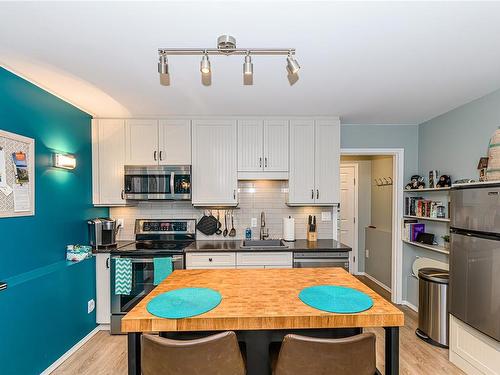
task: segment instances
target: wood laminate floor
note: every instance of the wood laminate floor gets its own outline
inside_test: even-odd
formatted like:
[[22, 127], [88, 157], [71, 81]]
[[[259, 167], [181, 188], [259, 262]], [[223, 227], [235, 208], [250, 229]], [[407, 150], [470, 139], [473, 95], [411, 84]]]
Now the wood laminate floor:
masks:
[[[56, 375], [127, 375], [127, 368], [126, 336], [111, 336], [108, 331], [100, 331], [51, 374]], [[400, 328], [400, 374], [437, 375], [457, 375], [464, 374], [461, 370], [448, 361], [448, 350], [431, 346], [416, 337], [415, 332], [417, 325], [417, 314], [405, 306], [399, 306], [405, 315], [405, 326]], [[379, 328], [365, 330], [376, 333], [377, 339], [377, 367], [383, 374], [384, 368], [384, 330]], [[360, 276], [359, 279], [385, 298], [390, 300], [390, 293], [381, 288], [366, 277]]]

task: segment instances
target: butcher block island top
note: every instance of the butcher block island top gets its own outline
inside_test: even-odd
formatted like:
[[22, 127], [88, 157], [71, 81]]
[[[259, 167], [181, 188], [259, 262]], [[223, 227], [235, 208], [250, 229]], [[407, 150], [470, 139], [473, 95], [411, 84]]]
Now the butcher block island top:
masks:
[[[248, 330], [310, 329], [356, 327], [396, 327], [404, 325], [404, 315], [400, 310], [341, 268], [294, 268], [290, 269], [223, 269], [201, 270], [176, 270], [149, 294], [122, 319], [122, 332], [148, 332]], [[147, 311], [146, 306], [151, 299], [160, 294], [172, 290], [187, 287], [202, 287], [214, 289], [222, 295], [222, 302], [211, 311], [194, 317], [175, 320], [156, 317]], [[305, 304], [297, 297], [303, 288], [317, 285], [337, 285], [353, 288], [368, 294], [373, 300], [373, 307], [365, 311], [352, 314], [339, 314], [320, 311]]]

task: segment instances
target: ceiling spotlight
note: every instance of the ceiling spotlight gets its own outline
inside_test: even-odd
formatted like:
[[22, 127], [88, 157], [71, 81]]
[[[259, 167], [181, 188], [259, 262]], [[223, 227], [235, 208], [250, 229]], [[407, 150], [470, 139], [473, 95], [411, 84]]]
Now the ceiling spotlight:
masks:
[[202, 74], [209, 74], [211, 70], [211, 68], [209, 58], [207, 53], [205, 53], [202, 58], [200, 65], [200, 70]]
[[289, 54], [287, 58], [287, 69], [289, 73], [293, 75], [297, 73], [300, 69], [300, 66], [296, 60], [292, 55], [293, 54]]
[[243, 71], [244, 77], [243, 81], [244, 85], [252, 85], [253, 83], [253, 64], [251, 58], [251, 57], [248, 53], [245, 57], [245, 61], [243, 65]]
[[158, 69], [158, 73], [161, 75], [168, 75], [168, 63], [167, 56], [165, 55], [161, 55], [159, 56]]

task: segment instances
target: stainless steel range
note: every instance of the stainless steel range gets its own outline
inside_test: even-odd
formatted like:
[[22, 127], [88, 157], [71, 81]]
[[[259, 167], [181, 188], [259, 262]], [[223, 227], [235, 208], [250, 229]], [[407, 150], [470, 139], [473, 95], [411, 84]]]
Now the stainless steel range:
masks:
[[[121, 318], [135, 306], [146, 295], [154, 288], [153, 282], [154, 278], [154, 258], [171, 257], [174, 270], [184, 268], [184, 248], [196, 240], [196, 219], [137, 219], [135, 225], [135, 234], [136, 242], [126, 246], [111, 251], [111, 289], [111, 334], [121, 334]], [[130, 258], [132, 263], [132, 286], [130, 294], [115, 294], [116, 258]]]

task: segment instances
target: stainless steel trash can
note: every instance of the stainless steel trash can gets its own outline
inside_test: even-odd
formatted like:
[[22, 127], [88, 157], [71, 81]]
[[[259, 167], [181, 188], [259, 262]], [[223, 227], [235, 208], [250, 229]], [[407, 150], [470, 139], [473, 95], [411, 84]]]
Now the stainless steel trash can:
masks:
[[434, 345], [448, 348], [448, 340], [449, 324], [447, 300], [449, 280], [449, 271], [435, 268], [421, 268], [418, 273], [419, 283], [419, 304], [417, 336]]

